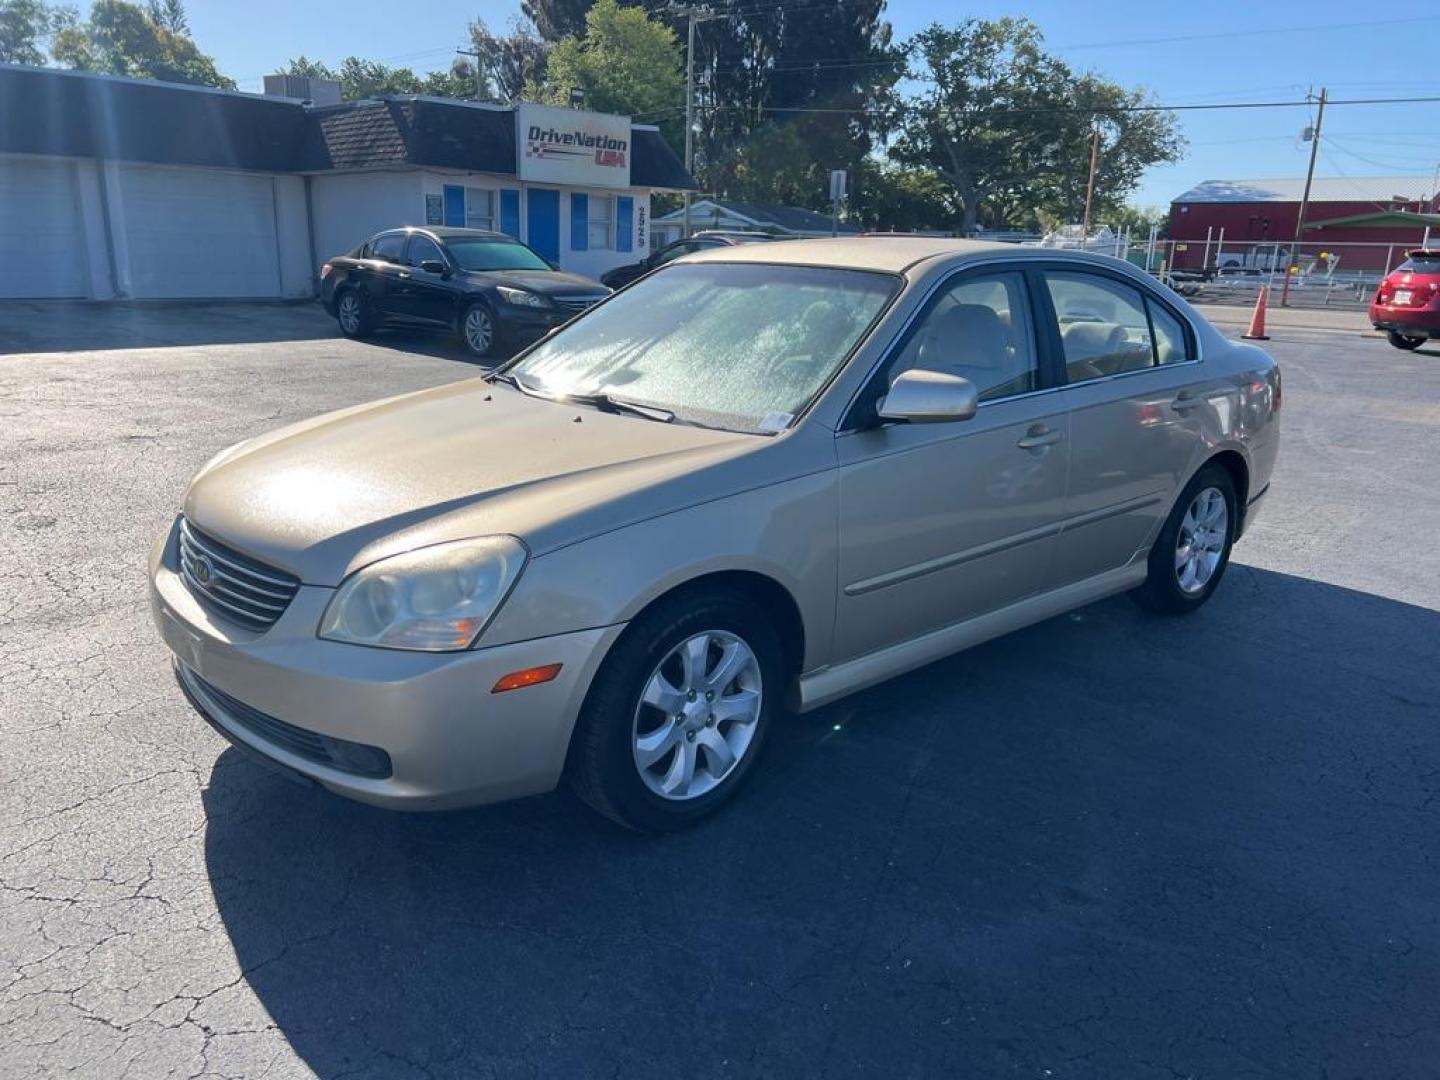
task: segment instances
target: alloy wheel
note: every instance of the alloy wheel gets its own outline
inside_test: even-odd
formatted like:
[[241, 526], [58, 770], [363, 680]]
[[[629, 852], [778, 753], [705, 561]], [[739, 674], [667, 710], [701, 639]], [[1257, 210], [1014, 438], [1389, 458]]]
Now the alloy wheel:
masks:
[[360, 303], [357, 297], [353, 293], [347, 292], [342, 297], [339, 304], [338, 317], [342, 329], [348, 334], [354, 334], [358, 332], [361, 324]]
[[1217, 487], [1206, 487], [1195, 496], [1181, 522], [1178, 532], [1174, 563], [1177, 580], [1182, 592], [1192, 595], [1202, 592], [1214, 576], [1223, 556], [1228, 538], [1228, 506], [1224, 495]]
[[763, 690], [759, 660], [746, 641], [729, 632], [716, 630], [694, 634], [671, 649], [646, 681], [633, 718], [632, 743], [634, 762], [645, 785], [658, 796], [677, 801], [695, 799], [716, 788], [734, 771], [751, 747], [761, 713]]
[[475, 306], [466, 313], [464, 324], [464, 332], [467, 345], [476, 355], [484, 355], [489, 351], [493, 338], [493, 322], [488, 312], [483, 307]]

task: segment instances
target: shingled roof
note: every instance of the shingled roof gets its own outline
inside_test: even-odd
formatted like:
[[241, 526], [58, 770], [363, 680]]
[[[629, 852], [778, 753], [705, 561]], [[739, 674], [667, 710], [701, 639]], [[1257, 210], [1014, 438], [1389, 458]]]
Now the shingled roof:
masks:
[[[399, 97], [311, 109], [299, 101], [142, 80], [0, 64], [0, 152], [103, 158], [150, 163], [225, 167], [272, 172], [319, 172], [408, 165], [514, 175], [516, 171], [515, 111], [511, 108], [429, 97]], [[632, 127], [631, 183], [637, 187], [682, 189], [695, 186], [672, 149], [652, 126]]]

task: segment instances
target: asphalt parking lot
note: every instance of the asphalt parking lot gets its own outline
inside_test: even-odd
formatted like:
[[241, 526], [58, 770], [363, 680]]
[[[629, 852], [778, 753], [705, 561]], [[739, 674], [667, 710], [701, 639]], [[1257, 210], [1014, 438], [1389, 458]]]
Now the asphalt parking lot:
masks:
[[[784, 725], [749, 791], [716, 820], [658, 841], [623, 834], [563, 794], [445, 816], [397, 816], [289, 785], [230, 749], [182, 701], [146, 610], [144, 560], [199, 464], [235, 440], [321, 411], [475, 374], [455, 344], [403, 335], [350, 343], [314, 308], [130, 309], [8, 304], [0, 313], [0, 1076], [285, 1077], [615, 1076], [1426, 1077], [1440, 1069], [1440, 473], [1440, 348], [1402, 354], [1338, 313], [1271, 330], [1285, 373], [1285, 443], [1270, 499], [1214, 601], [1190, 620], [1149, 617], [1120, 597], [999, 640]], [[1216, 313], [1231, 334], [1248, 313]]]

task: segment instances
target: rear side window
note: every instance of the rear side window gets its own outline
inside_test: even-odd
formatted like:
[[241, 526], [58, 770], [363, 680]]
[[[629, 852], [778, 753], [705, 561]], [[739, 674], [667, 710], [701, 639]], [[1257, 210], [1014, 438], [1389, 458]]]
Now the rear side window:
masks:
[[1058, 322], [1069, 384], [1190, 360], [1192, 354], [1183, 323], [1166, 307], [1146, 296], [1139, 288], [1102, 275], [1079, 272], [1047, 271], [1045, 277]]
[[1187, 337], [1183, 326], [1178, 318], [1158, 302], [1146, 296], [1145, 301], [1153, 329], [1157, 363], [1161, 365], [1183, 362], [1191, 358]]
[[1395, 272], [1409, 272], [1423, 274], [1440, 274], [1440, 254], [1429, 254], [1421, 256], [1411, 256], [1398, 266]]
[[404, 249], [406, 238], [404, 233], [398, 234], [387, 234], [373, 240], [370, 245], [370, 257], [394, 263], [400, 263]]

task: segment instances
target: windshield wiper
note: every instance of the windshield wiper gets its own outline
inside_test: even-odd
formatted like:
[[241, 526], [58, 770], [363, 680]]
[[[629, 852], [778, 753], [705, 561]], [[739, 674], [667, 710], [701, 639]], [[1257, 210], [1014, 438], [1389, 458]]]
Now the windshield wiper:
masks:
[[660, 422], [669, 423], [675, 419], [675, 412], [656, 406], [648, 405], [616, 397], [604, 389], [591, 395], [576, 398], [592, 404], [603, 411], [624, 412]]

